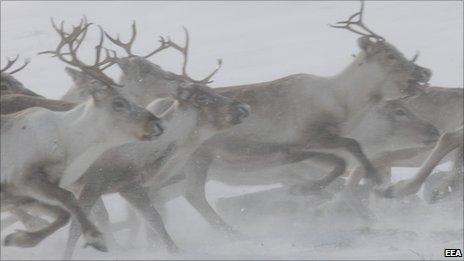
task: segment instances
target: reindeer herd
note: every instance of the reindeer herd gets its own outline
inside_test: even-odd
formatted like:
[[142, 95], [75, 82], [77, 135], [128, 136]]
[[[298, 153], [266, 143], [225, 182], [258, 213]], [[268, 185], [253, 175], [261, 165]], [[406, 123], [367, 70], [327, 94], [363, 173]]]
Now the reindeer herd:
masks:
[[[57, 58], [67, 65], [66, 70], [74, 84], [60, 100], [48, 99], [27, 89], [13, 76], [31, 61], [13, 70], [18, 58], [9, 60], [1, 72], [1, 211], [12, 214], [2, 221], [2, 229], [20, 220], [26, 228], [4, 236], [4, 246], [33, 247], [72, 221], [64, 257], [71, 259], [77, 241], [82, 233], [86, 244], [100, 251], [108, 251], [107, 243], [117, 244], [102, 197], [105, 193], [118, 193], [142, 216], [149, 232], [160, 238], [171, 253], [179, 250], [163, 223], [160, 213], [168, 200], [182, 195], [211, 226], [231, 235], [241, 234], [220, 217], [207, 200], [204, 185], [210, 179], [233, 185], [263, 185], [281, 183], [292, 194], [304, 194], [325, 189], [329, 184], [349, 172], [343, 191], [347, 195], [357, 190], [361, 179], [365, 177], [372, 193], [380, 197], [395, 198], [415, 194], [438, 163], [445, 157], [453, 161], [453, 172], [430, 195], [427, 201], [434, 202], [452, 193], [463, 193], [463, 88], [429, 87], [432, 71], [416, 64], [417, 56], [409, 60], [391, 44], [363, 24], [363, 2], [360, 11], [333, 26], [359, 34], [358, 45], [361, 51], [343, 71], [331, 77], [321, 77], [308, 74], [296, 74], [270, 81], [237, 86], [213, 88], [207, 86], [223, 62], [219, 59], [217, 69], [200, 81], [188, 76], [189, 33], [185, 28], [185, 46], [161, 37], [159, 47], [146, 55], [134, 55], [132, 48], [138, 31], [134, 22], [130, 41], [124, 42], [84, 19], [68, 32], [63, 22], [58, 25], [52, 20], [52, 25], [60, 40], [55, 49], [39, 53]], [[182, 74], [172, 73], [149, 61], [150, 57], [170, 47], [183, 55]], [[94, 28], [100, 32], [93, 63], [85, 63], [78, 54], [89, 30]], [[420, 168], [414, 178], [390, 184], [391, 167], [412, 166]], [[290, 168], [298, 163], [309, 165], [296, 178], [288, 172], [271, 172], [273, 168], [286, 165]], [[114, 65], [118, 65], [123, 73], [117, 83], [103, 71]], [[317, 179], [310, 177], [314, 165], [328, 171], [324, 177]], [[126, 53], [123, 58], [104, 44], [109, 41]], [[353, 197], [352, 207], [359, 208]]]

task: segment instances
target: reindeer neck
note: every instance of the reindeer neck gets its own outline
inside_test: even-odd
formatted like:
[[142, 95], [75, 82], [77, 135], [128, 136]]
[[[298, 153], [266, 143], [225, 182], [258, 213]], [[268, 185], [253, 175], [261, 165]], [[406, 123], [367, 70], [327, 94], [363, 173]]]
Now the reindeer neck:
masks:
[[163, 134], [163, 139], [171, 141], [176, 141], [180, 147], [184, 143], [188, 142], [191, 138], [192, 134], [191, 133], [197, 130], [197, 126], [198, 116], [196, 111], [193, 111], [189, 108], [184, 108], [181, 105], [174, 113], [173, 117], [168, 121], [164, 123], [166, 126], [166, 130], [167, 130], [165, 134]]
[[73, 143], [72, 148], [76, 148], [76, 151], [84, 150], [91, 145], [96, 145], [104, 142], [112, 138], [111, 131], [113, 129], [107, 115], [102, 110], [95, 108], [94, 100], [89, 99], [89, 100], [77, 106], [69, 111], [63, 112], [59, 112], [59, 117], [61, 118], [59, 127], [62, 139], [66, 139], [68, 143]]
[[[349, 125], [356, 125], [372, 107], [378, 103], [382, 98], [382, 87], [387, 77], [382, 72], [380, 67], [375, 64], [369, 65], [364, 64], [362, 55], [356, 59], [346, 69], [336, 76], [329, 78], [332, 82], [331, 86], [334, 90], [334, 94], [336, 98], [345, 111], [348, 122], [346, 123]], [[346, 127], [349, 129], [352, 127], [348, 126]]]

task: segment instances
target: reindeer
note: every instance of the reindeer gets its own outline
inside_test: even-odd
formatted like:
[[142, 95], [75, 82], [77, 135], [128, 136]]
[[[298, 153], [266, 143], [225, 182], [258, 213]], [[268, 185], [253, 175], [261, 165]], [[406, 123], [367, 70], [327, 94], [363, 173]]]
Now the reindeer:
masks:
[[[437, 129], [428, 122], [418, 117], [407, 108], [403, 98], [379, 102], [361, 121], [353, 131], [356, 135], [358, 141], [368, 154], [385, 150], [385, 148], [405, 148], [415, 146], [429, 146], [435, 142], [439, 136]], [[232, 173], [229, 171], [215, 171], [209, 175], [209, 179], [215, 180], [232, 186], [253, 185], [269, 185], [281, 183], [283, 186], [282, 191], [290, 196], [293, 194], [300, 195], [304, 195], [314, 192], [325, 187], [307, 187], [308, 178], [303, 173], [299, 173], [292, 165], [287, 167], [274, 170], [255, 171], [251, 173], [247, 172], [241, 173], [242, 172]], [[182, 196], [182, 190], [185, 182], [175, 185], [171, 185], [160, 191], [157, 187], [150, 190], [151, 197], [162, 212], [163, 202], [178, 196]], [[216, 203], [220, 209], [237, 210], [241, 209], [245, 204], [250, 205], [246, 202], [250, 195], [246, 196], [241, 195], [225, 201], [220, 201]], [[315, 176], [323, 170], [331, 166], [326, 166], [322, 164], [324, 162], [311, 162], [311, 165], [304, 163], [304, 170], [310, 172]], [[352, 204], [356, 211], [364, 216], [366, 211], [360, 206]], [[118, 229], [122, 228], [122, 223], [113, 225]], [[269, 193], [264, 198], [269, 200]], [[178, 178], [186, 178], [184, 175]], [[260, 209], [260, 205], [255, 207]], [[315, 165], [320, 168], [315, 168]]]
[[32, 107], [40, 107], [49, 109], [55, 111], [66, 111], [74, 107], [75, 104], [63, 101], [47, 99], [24, 87], [23, 84], [13, 77], [12, 74], [18, 72], [26, 67], [30, 62], [30, 60], [26, 60], [22, 66], [10, 72], [6, 72], [10, 68], [17, 62], [19, 56], [17, 56], [13, 59], [8, 59], [7, 64], [1, 71], [1, 85], [0, 110], [1, 114], [8, 114], [13, 113]]
[[[153, 206], [146, 189], [171, 180], [170, 173], [176, 173], [175, 169], [181, 168], [192, 152], [205, 140], [217, 132], [240, 123], [248, 114], [247, 105], [239, 103], [231, 99], [215, 94], [213, 90], [205, 85], [207, 81], [193, 82], [190, 77], [184, 74], [185, 84], [177, 88], [172, 98], [157, 99], [146, 108], [159, 116], [159, 111], [167, 111], [160, 116], [166, 123], [168, 132], [156, 141], [132, 143], [110, 149], [101, 155], [89, 168], [83, 176], [84, 187], [77, 201], [88, 215], [92, 207], [102, 194], [117, 192], [139, 211], [154, 231], [161, 236], [169, 251], [176, 251], [177, 247], [166, 231], [159, 215]], [[65, 258], [71, 258], [72, 252], [80, 234], [75, 221], [71, 226]]]
[[[134, 86], [128, 86], [122, 90], [123, 95], [129, 99], [133, 100], [142, 106], [146, 106], [155, 99], [161, 97], [168, 97], [171, 90], [182, 84], [182, 81], [178, 81], [178, 77], [172, 73], [165, 72], [160, 70], [162, 77], [157, 77], [163, 80], [151, 81], [150, 86], [143, 89], [139, 88], [140, 82]], [[132, 34], [129, 41], [125, 42], [119, 39], [119, 35], [115, 38], [111, 37], [108, 33], [101, 28], [107, 38], [114, 44], [122, 48], [128, 56], [123, 59], [114, 59], [112, 63], [110, 63], [102, 68], [103, 71], [116, 63], [124, 70], [125, 59], [141, 59], [145, 61], [154, 55], [172, 46], [172, 42], [160, 36], [160, 46], [146, 55], [135, 55], [132, 50], [133, 43], [134, 43], [137, 36], [137, 29], [135, 20], [132, 25]], [[67, 91], [62, 97], [61, 100], [72, 102], [81, 102], [87, 99], [89, 94], [88, 82], [93, 79], [88, 75], [70, 68], [66, 68], [67, 73], [71, 76], [74, 82], [74, 86]], [[146, 80], [146, 78], [141, 79], [136, 73], [130, 73], [128, 77], [142, 81]], [[159, 96], [159, 89], [164, 90], [164, 95]], [[219, 69], [218, 67], [209, 77], [209, 80]], [[126, 86], [126, 82], [121, 80], [120, 84]], [[173, 81], [176, 83], [172, 84], [167, 81]]]
[[[362, 2], [360, 11], [335, 26], [346, 29], [361, 35], [358, 41], [361, 51], [347, 68], [337, 75], [326, 78], [303, 74], [291, 75], [274, 81], [230, 87], [216, 88], [221, 95], [249, 104], [252, 112], [249, 120], [215, 135], [209, 139], [193, 154], [185, 167], [187, 187], [184, 193], [187, 199], [212, 226], [228, 231], [232, 230], [211, 207], [205, 197], [204, 188], [209, 168], [234, 170], [236, 176], [237, 170], [242, 172], [268, 169], [278, 166], [309, 160], [321, 162], [335, 166], [327, 178], [306, 183], [306, 188], [319, 188], [345, 172], [346, 164], [344, 159], [332, 153], [346, 150], [353, 155], [367, 171], [369, 177], [380, 183], [382, 178], [375, 171], [356, 140], [347, 137], [369, 111], [381, 101], [412, 94], [431, 78], [431, 70], [415, 65], [415, 59], [407, 60], [397, 49], [364, 25], [362, 20], [364, 6]], [[142, 95], [164, 97], [169, 93], [169, 86], [177, 84], [171, 73], [165, 72], [157, 65], [152, 64], [142, 57], [130, 56], [119, 60], [118, 64], [124, 73], [119, 82]], [[184, 58], [188, 52], [189, 37], [186, 31], [186, 44], [182, 46], [173, 43], [169, 40], [170, 45], [183, 54]], [[430, 124], [429, 131], [431, 136], [437, 136], [435, 128]], [[365, 32], [353, 29], [353, 24], [361, 27]], [[183, 68], [185, 72], [187, 63], [184, 62]], [[150, 89], [153, 85], [161, 88]], [[140, 97], [139, 101], [144, 102]]]
[[13, 77], [13, 73], [14, 74], [20, 71], [26, 67], [30, 63], [30, 59], [26, 59], [23, 65], [16, 69], [9, 72], [6, 71], [11, 68], [17, 61], [19, 57], [19, 54], [13, 59], [7, 59], [7, 63], [4, 68], [0, 69], [0, 76], [1, 88], [0, 92], [1, 96], [5, 95], [14, 94], [19, 94], [42, 97], [41, 96], [31, 91], [23, 86], [23, 84]]
[[[446, 132], [442, 135], [434, 148], [422, 165], [414, 177], [410, 179], [397, 182], [397, 183], [382, 189], [378, 189], [377, 193], [385, 197], [390, 198], [402, 197], [417, 193], [421, 186], [429, 175], [430, 175], [436, 165], [449, 153], [457, 149], [457, 156], [454, 168], [455, 170], [455, 174], [451, 179], [452, 183], [446, 184], [446, 188], [450, 187], [457, 188], [462, 193], [463, 156], [463, 125], [453, 131]], [[436, 195], [440, 197], [444, 195]]]
[[35, 107], [40, 107], [48, 109], [54, 111], [67, 111], [75, 107], [76, 105], [75, 103], [67, 102], [59, 100], [48, 99], [37, 96], [33, 96], [21, 94], [11, 94], [7, 95], [0, 96], [0, 108], [1, 114], [8, 114], [15, 113], [28, 108]]
[[[382, 181], [365, 156], [357, 141], [347, 137], [363, 117], [380, 101], [411, 94], [431, 78], [431, 70], [415, 65], [415, 60], [408, 60], [394, 47], [364, 25], [362, 20], [363, 4], [360, 11], [335, 27], [341, 27], [361, 35], [358, 41], [361, 51], [347, 68], [338, 75], [326, 78], [303, 74], [292, 75], [268, 82], [231, 87], [216, 88], [220, 94], [251, 105], [251, 117], [246, 122], [218, 134], [207, 140], [192, 156], [185, 168], [188, 172], [186, 198], [202, 215], [213, 226], [230, 231], [231, 229], [211, 207], [207, 201], [204, 192], [204, 186], [210, 166], [217, 169], [230, 169], [242, 171], [250, 171], [258, 169], [267, 169], [277, 166], [308, 160], [323, 161], [335, 166], [329, 177], [323, 180], [308, 182], [306, 187], [311, 188], [323, 186], [345, 171], [346, 164], [343, 158], [333, 155], [334, 151], [348, 150], [377, 182]], [[144, 57], [130, 56], [117, 61], [123, 72], [120, 83], [141, 95], [135, 95], [141, 103], [147, 103], [141, 97], [146, 96], [167, 97], [170, 86], [178, 84], [172, 77], [172, 73], [164, 72], [159, 66], [149, 63]], [[170, 43], [185, 56], [188, 52], [189, 35], [186, 31], [186, 43], [183, 47]], [[352, 25], [358, 25], [367, 32], [353, 29]], [[132, 40], [127, 43], [127, 50], [130, 50]], [[430, 127], [430, 133], [434, 133], [434, 128]], [[186, 70], [185, 62], [182, 70]]]
[[87, 243], [97, 249], [105, 251], [106, 247], [99, 231], [88, 219], [77, 204], [75, 197], [71, 192], [59, 186], [61, 179], [67, 175], [75, 175], [82, 167], [89, 166], [92, 160], [106, 149], [132, 141], [153, 139], [163, 133], [160, 119], [148, 111], [138, 106], [121, 96], [118, 85], [99, 69], [109, 62], [111, 57], [107, 50], [105, 59], [101, 57], [103, 36], [96, 48], [95, 64], [89, 65], [79, 60], [76, 54], [85, 37], [85, 33], [90, 24], [84, 20], [69, 33], [65, 32], [63, 22], [59, 28], [52, 20], [53, 27], [62, 39], [55, 50], [50, 52], [63, 61], [82, 70], [95, 78], [91, 98], [68, 111], [57, 112], [35, 107], [11, 114], [1, 116], [1, 191], [2, 211], [7, 211], [9, 207], [30, 209], [38, 208], [58, 218], [48, 226], [40, 230], [31, 232], [20, 230], [6, 236], [4, 244], [10, 246], [31, 247], [67, 223], [71, 215], [78, 220]]
[[[4, 72], [8, 69], [17, 61], [18, 57], [13, 60], [8, 60], [8, 63], [2, 71], [2, 88], [9, 92], [2, 92], [1, 101], [1, 114], [7, 114], [14, 113], [32, 107], [40, 107], [55, 111], [66, 111], [72, 109], [79, 103], [87, 101], [91, 96], [95, 83], [95, 78], [88, 73], [68, 67], [65, 68], [66, 73], [72, 78], [74, 85], [62, 98], [62, 100], [54, 100], [44, 98], [23, 87], [21, 83], [9, 75], [24, 68], [30, 62], [28, 61], [20, 68], [8, 74]], [[36, 230], [43, 227], [49, 223], [43, 220], [38, 217], [33, 217], [26, 212], [20, 209], [15, 209], [10, 212], [14, 215], [2, 221], [2, 229], [15, 223], [19, 219], [29, 229]], [[136, 36], [136, 26], [134, 21], [133, 28], [133, 34], [130, 46], [129, 43], [124, 43], [111, 37], [105, 32], [109, 39], [123, 48], [128, 53], [129, 57], [135, 57], [131, 50], [132, 44]], [[161, 45], [153, 51], [140, 58], [146, 59], [163, 50], [169, 47], [163, 37], [160, 38]], [[106, 215], [103, 202], [99, 201], [97, 211], [99, 214], [97, 216], [99, 223], [106, 224], [107, 222], [101, 217]], [[118, 60], [116, 56], [109, 60], [100, 70], [104, 70], [115, 64]], [[126, 94], [127, 90], [131, 93], [131, 88], [124, 88], [120, 90], [122, 96], [130, 99], [140, 97], [140, 96], [133, 97]], [[182, 77], [177, 77], [179, 80], [176, 86], [180, 85], [185, 79]], [[42, 52], [41, 54], [47, 54], [51, 52]], [[9, 81], [3, 81], [5, 77]], [[158, 87], [159, 83], [154, 86]], [[210, 75], [208, 79], [213, 75]], [[110, 242], [112, 241], [110, 236]]]
[[[338, 22], [344, 26], [338, 26], [362, 35], [358, 42], [361, 51], [347, 68], [338, 75], [326, 78], [303, 74], [299, 74], [268, 82], [231, 87], [217, 88], [218, 93], [250, 105], [252, 113], [247, 121], [215, 135], [206, 141], [194, 152], [184, 168], [187, 183], [185, 193], [187, 199], [211, 225], [229, 231], [230, 227], [214, 210], [206, 200], [204, 186], [207, 179], [208, 169], [212, 168], [245, 171], [268, 169], [276, 166], [309, 160], [323, 161], [335, 166], [330, 175], [320, 180], [308, 182], [307, 187], [321, 187], [345, 172], [346, 163], [342, 158], [330, 153], [336, 151], [347, 151], [357, 159], [366, 171], [367, 177], [379, 184], [382, 178], [377, 174], [356, 140], [346, 137], [359, 123], [363, 116], [377, 104], [383, 100], [400, 97], [414, 90], [431, 78], [431, 70], [415, 65], [414, 60], [408, 60], [393, 46], [365, 26], [362, 21], [363, 15], [363, 2], [360, 10], [347, 21]], [[365, 32], [353, 29], [351, 25], [359, 25]], [[434, 128], [430, 127], [430, 132], [436, 134]]]
[[[440, 133], [452, 133], [462, 125], [463, 109], [463, 88], [432, 87], [428, 87], [419, 91], [418, 95], [412, 96], [404, 99], [404, 105], [420, 118], [427, 120], [439, 129]], [[389, 180], [392, 166], [413, 167], [420, 167], [427, 157], [427, 154], [434, 146], [421, 146], [419, 147], [410, 147], [397, 150], [389, 150], [374, 154], [372, 158], [373, 163], [379, 171], [380, 170], [385, 180]], [[360, 167], [356, 167], [350, 174], [346, 184], [349, 191], [353, 190], [364, 175], [363, 171]], [[454, 160], [454, 173], [458, 170], [458, 165], [462, 162], [462, 158], [457, 151]], [[434, 201], [434, 199], [429, 200]]]
[[[172, 90], [183, 84], [183, 79], [178, 77], [178, 75], [164, 70], [159, 66], [148, 61], [148, 58], [168, 48], [173, 48], [183, 53], [188, 54], [190, 38], [187, 29], [183, 27], [186, 37], [186, 42], [184, 47], [179, 46], [169, 38], [160, 37], [160, 44], [158, 48], [151, 52], [145, 55], [136, 55], [132, 49], [137, 36], [137, 29], [135, 20], [131, 26], [132, 32], [130, 39], [126, 42], [120, 40], [119, 35], [113, 38], [108, 32], [104, 31], [105, 36], [115, 45], [123, 49], [126, 55], [125, 57], [114, 59], [115, 63], [119, 66], [123, 73], [120, 79], [119, 83], [127, 87], [123, 89], [125, 96], [135, 101], [142, 106], [146, 106], [156, 98], [165, 97], [169, 97]], [[90, 80], [89, 76], [73, 69], [67, 69], [67, 73], [72, 77], [75, 84], [72, 88], [68, 90], [62, 98], [63, 101], [80, 102], [86, 99], [89, 95], [89, 91], [85, 84]], [[212, 82], [211, 79], [218, 71], [222, 65], [222, 60], [218, 59], [216, 68], [205, 78], [206, 82]], [[182, 66], [182, 75], [187, 75], [187, 71], [188, 55], [182, 55], [185, 60]], [[102, 69], [106, 69], [113, 64], [109, 64]], [[190, 78], [191, 81], [198, 82], [197, 80]]]

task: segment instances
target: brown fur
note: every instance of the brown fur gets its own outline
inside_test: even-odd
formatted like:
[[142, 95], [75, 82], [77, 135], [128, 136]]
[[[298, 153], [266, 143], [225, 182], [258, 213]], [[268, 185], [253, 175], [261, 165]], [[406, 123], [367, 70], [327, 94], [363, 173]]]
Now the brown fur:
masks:
[[0, 110], [1, 114], [9, 114], [13, 113], [32, 107], [40, 107], [55, 111], [66, 111], [74, 108], [77, 104], [68, 102], [57, 100], [48, 99], [40, 97], [20, 94], [10, 94], [1, 96], [1, 105]]

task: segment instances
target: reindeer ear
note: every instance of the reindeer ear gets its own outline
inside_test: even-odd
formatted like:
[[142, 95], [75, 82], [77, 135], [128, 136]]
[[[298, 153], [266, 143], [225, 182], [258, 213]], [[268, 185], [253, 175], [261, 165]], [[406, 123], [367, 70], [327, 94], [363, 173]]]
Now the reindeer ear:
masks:
[[373, 51], [376, 44], [377, 43], [373, 41], [368, 37], [363, 36], [358, 39], [358, 46], [367, 54], [371, 54]]
[[179, 104], [180, 103], [176, 100], [174, 100], [171, 106], [162, 113], [159, 117], [160, 118], [163, 120], [168, 121], [173, 118], [174, 113], [177, 111]]
[[70, 76], [77, 87], [83, 87], [87, 85], [89, 83], [94, 80], [94, 79], [85, 73], [79, 70], [78, 70], [68, 67], [65, 68], [66, 73]]
[[172, 118], [173, 112], [177, 109], [178, 105], [178, 101], [170, 97], [166, 97], [168, 98], [163, 98], [157, 99], [150, 103], [150, 104], [145, 108], [156, 116], [165, 120], [168, 119]]

